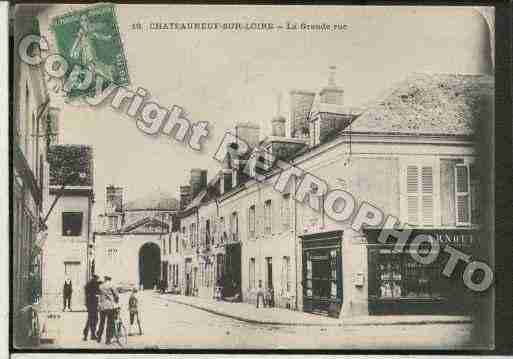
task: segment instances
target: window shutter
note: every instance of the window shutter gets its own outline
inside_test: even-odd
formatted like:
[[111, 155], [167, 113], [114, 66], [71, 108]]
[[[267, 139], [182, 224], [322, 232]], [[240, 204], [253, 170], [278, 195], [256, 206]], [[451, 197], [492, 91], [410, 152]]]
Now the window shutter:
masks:
[[455, 170], [455, 189], [456, 217], [456, 225], [470, 225], [470, 206], [469, 183], [469, 170], [467, 165], [463, 165], [457, 164]]
[[407, 166], [407, 222], [412, 225], [417, 225], [419, 222], [419, 175], [417, 166]]
[[471, 207], [470, 215], [471, 223], [476, 224], [480, 224], [481, 220], [480, 219], [481, 215], [480, 210], [480, 180], [479, 173], [477, 168], [474, 164], [470, 164], [469, 169], [469, 175], [470, 181], [469, 185], [470, 195], [470, 209]]
[[433, 225], [434, 210], [433, 191], [433, 168], [425, 165], [422, 169], [422, 221], [423, 225]]

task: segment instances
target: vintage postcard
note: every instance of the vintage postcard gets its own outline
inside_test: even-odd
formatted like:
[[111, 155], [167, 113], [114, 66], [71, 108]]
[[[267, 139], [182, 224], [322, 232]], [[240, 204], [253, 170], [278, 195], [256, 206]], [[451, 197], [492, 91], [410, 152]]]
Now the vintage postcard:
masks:
[[12, 185], [11, 288], [12, 347], [18, 350], [141, 350], [233, 349], [483, 350], [494, 349], [494, 273], [493, 140], [495, 88], [495, 15], [493, 7], [200, 5], [57, 4], [15, 6], [12, 13], [12, 75], [11, 88]]

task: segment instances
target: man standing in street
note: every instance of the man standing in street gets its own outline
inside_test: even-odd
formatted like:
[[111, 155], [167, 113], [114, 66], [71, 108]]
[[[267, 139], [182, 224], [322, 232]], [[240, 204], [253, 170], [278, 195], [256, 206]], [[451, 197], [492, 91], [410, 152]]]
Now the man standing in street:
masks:
[[96, 340], [96, 330], [98, 319], [98, 306], [99, 284], [99, 278], [97, 275], [93, 275], [92, 279], [86, 284], [85, 289], [86, 309], [87, 307], [88, 316], [85, 327], [83, 331], [83, 340], [86, 341], [87, 340], [88, 332], [90, 332], [91, 340]]
[[104, 276], [104, 282], [100, 286], [100, 299], [99, 303], [100, 313], [100, 323], [99, 328], [97, 334], [97, 341], [101, 343], [101, 339], [105, 325], [105, 321], [107, 321], [106, 338], [106, 344], [110, 344], [113, 335], [114, 317], [114, 311], [117, 306], [117, 302], [119, 301], [119, 297], [116, 291], [113, 287], [111, 283], [111, 277], [107, 276]]
[[71, 304], [72, 292], [73, 292], [71, 280], [68, 278], [66, 278], [63, 288], [63, 311], [65, 311], [67, 305], [69, 311], [71, 311]]

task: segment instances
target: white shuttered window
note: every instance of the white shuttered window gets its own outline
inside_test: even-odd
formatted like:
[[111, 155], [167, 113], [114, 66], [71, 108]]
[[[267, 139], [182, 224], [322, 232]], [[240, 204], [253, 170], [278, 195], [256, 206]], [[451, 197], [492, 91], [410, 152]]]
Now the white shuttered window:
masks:
[[470, 175], [469, 166], [466, 164], [457, 164], [455, 170], [455, 188], [456, 220], [456, 225], [471, 225], [470, 196], [470, 188], [469, 184], [470, 180]]
[[421, 165], [408, 165], [406, 168], [406, 219], [408, 224], [413, 225], [417, 225], [432, 226], [434, 223], [434, 181], [433, 166]]

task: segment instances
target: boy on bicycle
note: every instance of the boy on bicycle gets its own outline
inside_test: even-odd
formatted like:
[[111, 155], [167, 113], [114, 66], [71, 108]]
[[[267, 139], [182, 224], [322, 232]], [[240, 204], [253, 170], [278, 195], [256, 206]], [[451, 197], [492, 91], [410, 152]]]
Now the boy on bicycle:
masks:
[[142, 335], [142, 331], [138, 312], [138, 299], [136, 295], [137, 290], [138, 289], [134, 288], [129, 298], [128, 307], [129, 305], [130, 320], [129, 335], [132, 335], [132, 327], [134, 323], [135, 318], [137, 318], [137, 323], [139, 331], [139, 335]]

